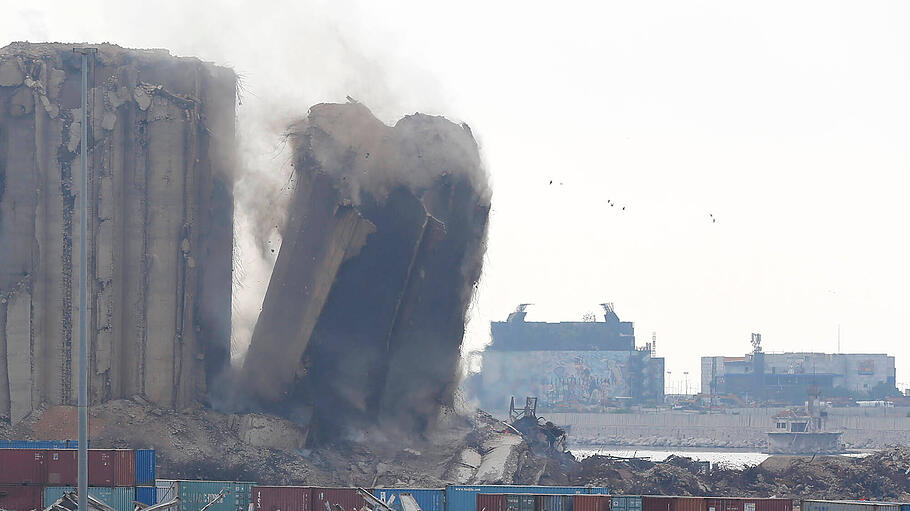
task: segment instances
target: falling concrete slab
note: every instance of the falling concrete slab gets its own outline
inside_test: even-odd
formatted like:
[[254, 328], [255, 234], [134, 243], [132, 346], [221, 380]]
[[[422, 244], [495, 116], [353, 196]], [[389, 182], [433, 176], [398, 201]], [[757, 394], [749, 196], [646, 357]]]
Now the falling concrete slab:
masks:
[[[378, 121], [364, 105], [353, 103], [343, 105], [325, 104], [312, 107], [307, 118], [291, 127], [298, 183], [291, 216], [240, 378], [258, 406], [280, 412], [303, 402], [312, 407], [316, 439], [383, 421], [391, 421], [410, 430], [426, 430], [439, 408], [452, 402], [467, 307], [480, 273], [490, 201], [487, 180], [471, 130], [446, 119], [418, 114], [404, 118], [392, 128]], [[335, 219], [339, 213], [355, 215], [367, 226], [353, 245], [346, 231], [338, 232]], [[337, 244], [345, 250], [326, 250]]]

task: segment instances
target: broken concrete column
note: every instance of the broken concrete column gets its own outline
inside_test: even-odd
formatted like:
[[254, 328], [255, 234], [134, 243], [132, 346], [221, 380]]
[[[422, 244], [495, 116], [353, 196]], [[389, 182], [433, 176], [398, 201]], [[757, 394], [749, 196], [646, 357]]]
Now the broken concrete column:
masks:
[[[491, 195], [475, 142], [468, 128], [440, 118], [417, 114], [401, 120], [394, 128], [384, 125], [359, 103], [342, 105], [318, 105], [291, 130], [298, 182], [290, 219], [284, 231], [282, 245], [242, 371], [241, 385], [252, 394], [252, 406], [284, 413], [305, 404], [312, 409], [316, 438], [333, 435], [388, 419], [410, 430], [425, 430], [441, 406], [452, 402], [467, 307], [480, 272]], [[358, 227], [343, 228], [339, 218], [354, 218]]]
[[[0, 362], [7, 381], [0, 381], [0, 414], [16, 419], [41, 404], [75, 404], [77, 387], [79, 249], [84, 240], [89, 245], [90, 399], [92, 403], [141, 394], [161, 406], [181, 406], [206, 397], [207, 382], [228, 366], [230, 320], [235, 76], [232, 71], [190, 58], [176, 58], [161, 50], [131, 50], [99, 44], [90, 79], [89, 141], [81, 141], [81, 59], [71, 45], [15, 43], [0, 50], [0, 298], [7, 298], [5, 321], [7, 355]], [[80, 240], [79, 180], [83, 171], [78, 156], [82, 143], [89, 143], [89, 238]], [[9, 404], [2, 396], [9, 387]]]

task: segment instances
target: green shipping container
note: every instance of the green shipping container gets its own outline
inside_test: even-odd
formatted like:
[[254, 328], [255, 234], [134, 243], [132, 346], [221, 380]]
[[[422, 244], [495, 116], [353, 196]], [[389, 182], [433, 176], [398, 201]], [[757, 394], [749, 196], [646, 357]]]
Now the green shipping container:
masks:
[[535, 511], [535, 496], [526, 494], [511, 494], [506, 496], [506, 505], [507, 511]]
[[[134, 507], [135, 491], [133, 487], [89, 487], [89, 495], [104, 502], [113, 508], [118, 511], [133, 511]], [[46, 507], [50, 505], [62, 496], [66, 492], [75, 492], [75, 487], [55, 486], [44, 487], [44, 506]]]
[[642, 500], [640, 496], [617, 496], [613, 495], [611, 501], [611, 507], [612, 511], [642, 511]]
[[[210, 502], [217, 499], [216, 503], [209, 507], [207, 511], [248, 511], [251, 500], [251, 489], [254, 483], [250, 482], [208, 481], [173, 481], [172, 483], [176, 489], [176, 494], [180, 499], [180, 511], [199, 511]], [[157, 484], [160, 488], [160, 479]]]

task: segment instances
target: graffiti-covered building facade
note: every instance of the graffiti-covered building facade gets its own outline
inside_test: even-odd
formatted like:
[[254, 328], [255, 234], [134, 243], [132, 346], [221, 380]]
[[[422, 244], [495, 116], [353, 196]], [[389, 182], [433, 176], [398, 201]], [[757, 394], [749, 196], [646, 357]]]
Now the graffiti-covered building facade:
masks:
[[612, 407], [663, 402], [664, 395], [664, 360], [653, 356], [652, 345], [636, 350], [633, 323], [619, 320], [611, 304], [605, 304], [603, 320], [576, 322], [527, 322], [524, 307], [520, 307], [503, 322], [492, 322], [491, 327], [492, 343], [483, 353], [481, 373], [475, 377], [470, 389], [483, 408], [496, 411], [506, 408], [512, 395], [523, 401], [526, 396], [538, 397], [538, 410], [554, 412], [596, 412]]

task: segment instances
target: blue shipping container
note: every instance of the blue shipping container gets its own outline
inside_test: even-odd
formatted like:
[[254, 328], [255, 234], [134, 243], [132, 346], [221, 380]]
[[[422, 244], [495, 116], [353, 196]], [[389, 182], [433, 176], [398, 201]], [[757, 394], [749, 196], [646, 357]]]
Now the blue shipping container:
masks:
[[393, 496], [395, 500], [393, 506], [396, 510], [401, 506], [395, 506], [394, 504], [398, 502], [400, 493], [406, 493], [412, 496], [420, 507], [422, 511], [445, 511], [445, 489], [424, 489], [402, 488], [386, 489], [388, 488], [377, 488], [372, 491], [373, 495], [387, 504]]
[[542, 495], [551, 494], [590, 494], [595, 493], [600, 494], [600, 488], [594, 488], [574, 486], [538, 486], [516, 485], [451, 485], [446, 488], [445, 495], [445, 501], [446, 511], [476, 511], [476, 494], [538, 494]]
[[[89, 487], [89, 495], [106, 503], [117, 511], [133, 511], [134, 507], [133, 503], [136, 494], [133, 487]], [[70, 487], [53, 486], [44, 488], [44, 507], [49, 506], [58, 499], [66, 492], [74, 492], [76, 488]]]
[[156, 504], [157, 504], [157, 487], [136, 487], [136, 496], [135, 500], [150, 506]]
[[39, 441], [19, 440], [0, 440], [0, 449], [73, 449], [78, 448], [78, 441], [73, 440], [57, 441], [49, 441], [43, 440]]
[[137, 449], [135, 452], [135, 465], [136, 469], [135, 482], [136, 486], [154, 486], [156, 478], [156, 451], [153, 449]]

